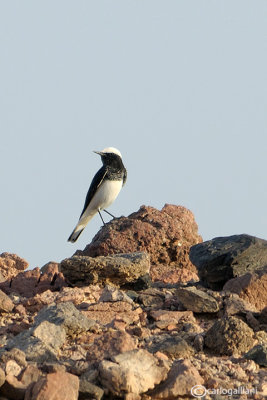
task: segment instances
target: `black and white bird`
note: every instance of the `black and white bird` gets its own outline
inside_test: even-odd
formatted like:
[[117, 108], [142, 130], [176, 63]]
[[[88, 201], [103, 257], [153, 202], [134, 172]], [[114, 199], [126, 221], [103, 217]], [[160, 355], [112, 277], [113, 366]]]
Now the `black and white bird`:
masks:
[[113, 147], [109, 147], [100, 152], [96, 151], [94, 152], [100, 155], [103, 163], [103, 165], [95, 175], [89, 188], [81, 215], [78, 222], [73, 231], [68, 239], [71, 242], [75, 242], [78, 238], [88, 223], [94, 216], [98, 212], [104, 225], [104, 221], [100, 212], [102, 210], [103, 210], [113, 217], [115, 217], [105, 209], [112, 204], [118, 195], [127, 178], [127, 172], [123, 164], [121, 154], [119, 150]]

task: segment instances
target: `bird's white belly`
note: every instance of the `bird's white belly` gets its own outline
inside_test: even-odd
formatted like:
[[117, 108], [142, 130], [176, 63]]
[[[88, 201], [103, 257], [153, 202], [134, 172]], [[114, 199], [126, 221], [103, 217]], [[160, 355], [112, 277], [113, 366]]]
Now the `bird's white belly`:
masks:
[[90, 208], [98, 210], [99, 209], [101, 210], [106, 208], [110, 206], [114, 201], [118, 195], [122, 187], [122, 181], [115, 181], [105, 180], [100, 186], [97, 190], [93, 198], [90, 203]]

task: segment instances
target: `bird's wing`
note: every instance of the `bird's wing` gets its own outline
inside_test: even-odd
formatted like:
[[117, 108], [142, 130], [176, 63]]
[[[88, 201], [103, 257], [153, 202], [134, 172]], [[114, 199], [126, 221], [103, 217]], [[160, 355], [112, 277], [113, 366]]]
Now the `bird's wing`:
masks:
[[127, 171], [125, 168], [123, 178], [123, 187], [125, 183], [126, 183], [127, 177]]
[[98, 188], [101, 184], [107, 173], [107, 171], [106, 167], [102, 166], [98, 172], [97, 172], [92, 181], [87, 194], [86, 197], [84, 207], [81, 214], [80, 219], [81, 217], [87, 208], [96, 192]]

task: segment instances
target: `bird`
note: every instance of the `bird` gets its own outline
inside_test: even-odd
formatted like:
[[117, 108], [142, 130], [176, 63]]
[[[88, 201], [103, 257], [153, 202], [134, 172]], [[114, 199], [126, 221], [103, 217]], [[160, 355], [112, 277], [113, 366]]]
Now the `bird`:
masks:
[[93, 151], [97, 154], [100, 155], [103, 165], [94, 176], [88, 191], [83, 209], [77, 224], [68, 239], [68, 241], [74, 243], [83, 231], [88, 223], [94, 216], [98, 212], [104, 225], [105, 223], [100, 211], [104, 211], [114, 218], [116, 218], [106, 210], [114, 201], [117, 197], [121, 189], [127, 181], [127, 171], [123, 163], [121, 154], [119, 150], [113, 147], [108, 147], [100, 151]]

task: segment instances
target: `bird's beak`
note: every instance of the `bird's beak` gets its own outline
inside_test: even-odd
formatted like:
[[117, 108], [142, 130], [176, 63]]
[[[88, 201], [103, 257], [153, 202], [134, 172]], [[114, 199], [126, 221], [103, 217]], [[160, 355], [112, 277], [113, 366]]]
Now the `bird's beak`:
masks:
[[98, 151], [92, 151], [95, 153], [101, 156], [103, 155], [103, 153]]

